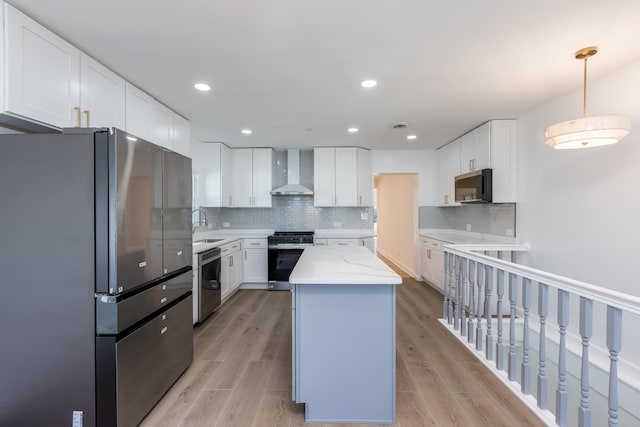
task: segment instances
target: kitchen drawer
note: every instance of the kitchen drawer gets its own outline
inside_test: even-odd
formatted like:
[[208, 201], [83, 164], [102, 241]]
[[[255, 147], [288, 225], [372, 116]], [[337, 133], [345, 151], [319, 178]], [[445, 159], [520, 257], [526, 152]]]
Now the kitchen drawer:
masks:
[[116, 343], [115, 355], [117, 371], [117, 426], [136, 426], [193, 361], [192, 297], [190, 295], [174, 306], [154, 318], [132, 333]]
[[327, 242], [328, 246], [359, 246], [359, 239], [327, 239]]
[[259, 248], [267, 249], [267, 239], [263, 238], [259, 238], [257, 239], [244, 239], [244, 243], [245, 249], [261, 249]]
[[237, 240], [220, 246], [221, 250], [221, 255], [224, 256], [241, 250], [242, 244], [241, 245], [241, 240]]
[[314, 246], [327, 246], [327, 239], [319, 238], [314, 238]]
[[142, 319], [172, 302], [192, 288], [193, 272], [191, 270], [128, 298], [104, 295], [96, 297], [96, 331], [97, 335], [118, 334]]

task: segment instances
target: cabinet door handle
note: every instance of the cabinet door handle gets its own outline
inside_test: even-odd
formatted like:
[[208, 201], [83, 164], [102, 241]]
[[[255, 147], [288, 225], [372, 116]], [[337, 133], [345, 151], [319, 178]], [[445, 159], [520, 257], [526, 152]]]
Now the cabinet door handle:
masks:
[[89, 110], [85, 110], [83, 111], [86, 117], [86, 125], [87, 127], [91, 127], [90, 122], [90, 112]]
[[80, 107], [75, 107], [73, 108], [76, 113], [76, 126], [74, 127], [81, 127], [81, 111]]
[[360, 194], [359, 199], [359, 205], [362, 205], [362, 197]]
[[229, 200], [228, 205], [231, 206], [232, 204], [232, 197], [229, 197]]
[[430, 259], [431, 259], [431, 251], [429, 248], [427, 251], [427, 258]]
[[229, 259], [229, 267], [232, 267], [234, 263], [234, 261], [233, 256], [230, 256]]
[[444, 198], [444, 203], [447, 204], [448, 204], [448, 200], [449, 196], [447, 195], [445, 195]]
[[247, 260], [247, 252], [245, 249], [244, 254], [244, 259]]

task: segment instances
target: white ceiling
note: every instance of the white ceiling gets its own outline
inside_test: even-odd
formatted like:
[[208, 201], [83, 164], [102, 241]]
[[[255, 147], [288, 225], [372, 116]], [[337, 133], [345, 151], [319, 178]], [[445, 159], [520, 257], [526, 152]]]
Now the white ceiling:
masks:
[[[471, 1], [417, 0], [274, 0], [183, 0], [13, 0], [9, 2], [192, 121], [192, 136], [203, 141], [222, 141], [232, 146], [310, 147], [316, 145], [355, 145], [371, 148], [436, 148], [491, 118], [514, 118], [551, 99], [582, 86], [582, 65], [572, 57], [576, 49], [596, 44], [601, 50], [588, 64], [591, 79], [640, 58], [640, 0], [548, 0], [526, 1], [500, 0]], [[208, 82], [214, 89], [208, 93], [196, 92], [191, 85], [197, 81]], [[367, 77], [377, 79], [380, 85], [366, 91], [358, 83]], [[401, 131], [389, 129], [392, 122], [407, 121], [410, 127]], [[580, 116], [580, 104], [562, 120]], [[404, 137], [411, 132], [419, 136], [412, 145]], [[239, 131], [249, 127], [254, 133], [248, 137]], [[354, 125], [361, 130], [356, 134], [346, 133]]]

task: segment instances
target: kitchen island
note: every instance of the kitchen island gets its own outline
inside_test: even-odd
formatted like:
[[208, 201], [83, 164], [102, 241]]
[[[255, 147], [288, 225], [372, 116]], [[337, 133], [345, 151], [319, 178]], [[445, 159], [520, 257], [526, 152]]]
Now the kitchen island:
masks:
[[293, 401], [306, 404], [305, 421], [317, 423], [395, 423], [396, 410], [395, 365], [395, 286], [403, 282], [401, 278], [365, 247], [310, 247], [305, 249], [289, 278], [292, 285], [292, 381]]

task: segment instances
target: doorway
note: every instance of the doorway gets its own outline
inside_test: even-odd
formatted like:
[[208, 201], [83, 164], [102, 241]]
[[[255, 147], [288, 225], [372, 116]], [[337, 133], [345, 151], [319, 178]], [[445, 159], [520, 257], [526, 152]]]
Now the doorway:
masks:
[[376, 174], [374, 178], [377, 243], [377, 249], [381, 255], [389, 259], [414, 277], [419, 277], [418, 268], [418, 173], [405, 173], [403, 174]]

